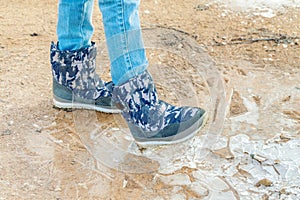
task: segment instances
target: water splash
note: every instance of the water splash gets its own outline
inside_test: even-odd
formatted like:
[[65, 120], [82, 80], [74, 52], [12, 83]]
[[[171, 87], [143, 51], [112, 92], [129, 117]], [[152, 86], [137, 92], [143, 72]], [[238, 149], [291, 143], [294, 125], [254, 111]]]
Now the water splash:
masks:
[[[196, 161], [204, 157], [208, 152], [207, 148], [212, 146], [222, 131], [225, 115], [227, 105], [225, 95], [224, 86], [214, 62], [205, 51], [201, 48], [197, 42], [186, 33], [171, 29], [154, 27], [143, 30], [143, 35], [147, 51], [154, 54], [157, 51], [180, 58], [188, 63], [187, 70], [193, 72], [193, 76], [205, 82], [204, 87], [210, 92], [205, 96], [199, 96], [196, 89], [189, 81], [184, 79], [186, 72], [180, 72], [165, 65], [165, 64], [158, 60], [153, 60], [154, 64], [150, 65], [149, 69], [153, 74], [154, 79], [162, 89], [162, 91], [175, 91], [175, 102], [186, 105], [185, 102], [191, 102], [189, 97], [185, 96], [180, 96], [176, 91], [188, 91], [193, 100], [194, 106], [204, 107], [208, 110], [210, 118], [206, 129], [200, 139], [198, 135], [195, 139], [181, 144], [141, 149], [136, 146], [125, 123], [119, 114], [107, 117], [95, 112], [89, 111], [78, 111], [74, 112], [74, 117], [76, 129], [83, 143], [90, 152], [99, 162], [112, 169], [130, 173], [151, 173], [159, 170], [166, 173], [175, 170], [184, 166], [195, 167]], [[107, 51], [105, 47], [100, 45], [99, 57], [107, 57]], [[103, 66], [107, 65], [107, 61], [102, 60], [100, 64]], [[168, 84], [172, 79], [176, 86]], [[204, 101], [206, 105], [197, 105]], [[158, 68], [151, 68], [154, 66], [161, 66]], [[151, 63], [151, 54], [149, 59]], [[164, 87], [170, 87], [165, 90]], [[163, 76], [168, 75], [168, 77]]]

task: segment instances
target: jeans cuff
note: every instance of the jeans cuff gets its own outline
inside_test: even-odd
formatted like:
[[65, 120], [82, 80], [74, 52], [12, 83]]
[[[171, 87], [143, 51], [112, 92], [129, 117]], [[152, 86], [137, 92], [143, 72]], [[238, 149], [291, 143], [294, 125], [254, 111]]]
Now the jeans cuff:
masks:
[[148, 65], [141, 65], [143, 66], [135, 67], [135, 68], [128, 71], [118, 80], [116, 81], [115, 82], [116, 85], [121, 85], [128, 81], [128, 80], [137, 76], [142, 73], [147, 69]]

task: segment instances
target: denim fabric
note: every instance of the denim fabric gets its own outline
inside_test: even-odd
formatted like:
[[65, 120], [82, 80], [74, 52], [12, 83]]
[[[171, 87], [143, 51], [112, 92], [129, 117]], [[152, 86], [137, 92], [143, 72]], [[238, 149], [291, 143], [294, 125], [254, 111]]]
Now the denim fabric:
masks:
[[106, 38], [111, 64], [111, 73], [113, 82], [117, 85], [119, 85], [125, 82], [131, 78], [143, 72], [147, 68], [148, 64], [142, 39], [142, 37], [139, 16], [138, 11], [140, 0], [99, 0], [99, 5], [102, 15]]
[[85, 48], [91, 45], [91, 38], [93, 34], [94, 28], [93, 30], [92, 20], [93, 4], [93, 0], [60, 0], [59, 3], [58, 13], [57, 34], [58, 39], [59, 43], [58, 46], [59, 50], [76, 50], [80, 49]]
[[[136, 76], [146, 70], [148, 63], [142, 39], [138, 10], [140, 1], [138, 0], [99, 0], [99, 6], [102, 13], [103, 22], [108, 50], [111, 64], [111, 72], [112, 80], [117, 86]], [[84, 48], [91, 45], [91, 39], [93, 32], [92, 20], [93, 0], [60, 0], [59, 5], [59, 12], [57, 30], [59, 50], [74, 50]]]

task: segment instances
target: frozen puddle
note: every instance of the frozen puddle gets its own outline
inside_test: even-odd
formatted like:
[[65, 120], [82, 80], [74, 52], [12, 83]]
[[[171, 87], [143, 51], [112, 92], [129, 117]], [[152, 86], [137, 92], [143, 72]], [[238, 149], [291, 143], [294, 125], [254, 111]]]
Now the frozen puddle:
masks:
[[[172, 30], [156, 29], [150, 29], [148, 33], [144, 34], [148, 41], [152, 42], [151, 37], [163, 39], [155, 43], [147, 44], [150, 54], [148, 59], [160, 68], [150, 69], [155, 79], [159, 79], [157, 87], [159, 95], [169, 101], [184, 105], [201, 106], [208, 105], [210, 120], [204, 130], [193, 139], [181, 144], [155, 147], [141, 148], [134, 143], [123, 119], [118, 115], [114, 115], [114, 119], [108, 120], [105, 114], [88, 111], [74, 111], [74, 118], [77, 132], [85, 146], [101, 166], [126, 174], [130, 174], [145, 188], [161, 183], [171, 188], [163, 198], [159, 196], [155, 199], [163, 199], [167, 197], [171, 199], [230, 199], [258, 199], [262, 198], [279, 199], [294, 199], [300, 195], [300, 143], [299, 136], [300, 124], [299, 109], [300, 93], [299, 72], [295, 69], [285, 73], [276, 69], [261, 70], [256, 68], [250, 63], [241, 62], [231, 63], [219, 63], [225, 65], [237, 66], [236, 69], [225, 68], [226, 72], [224, 76], [229, 80], [225, 89], [218, 72], [214, 67], [214, 62], [184, 34]], [[152, 174], [154, 178], [151, 184], [137, 180], [140, 174]], [[176, 69], [177, 65], [168, 61], [170, 57], [178, 62], [181, 70]], [[236, 70], [243, 70], [242, 76], [236, 76]], [[127, 180], [124, 180], [123, 187], [126, 188]], [[180, 91], [191, 91], [188, 94]], [[175, 67], [169, 69], [168, 64]]]
[[[195, 139], [179, 145], [145, 149], [140, 155], [157, 160], [160, 165], [158, 178], [165, 184], [174, 186], [183, 185], [198, 198], [209, 199], [259, 199], [263, 198], [276, 199], [297, 199], [300, 195], [300, 142], [299, 138], [300, 130], [299, 102], [300, 98], [299, 81], [299, 71], [291, 69], [289, 73], [270, 69], [265, 74], [261, 69], [253, 70], [250, 63], [234, 63], [238, 66], [243, 66], [244, 76], [234, 76], [234, 70], [226, 73], [228, 77], [232, 77], [230, 81], [234, 83], [240, 83], [232, 86], [234, 92], [228, 94], [231, 98], [231, 104], [225, 121], [223, 134], [220, 134], [211, 146], [202, 146], [207, 140], [207, 135], [198, 135]], [[194, 170], [188, 174], [181, 171], [186, 167]], [[139, 152], [134, 144], [130, 148], [135, 152]]]

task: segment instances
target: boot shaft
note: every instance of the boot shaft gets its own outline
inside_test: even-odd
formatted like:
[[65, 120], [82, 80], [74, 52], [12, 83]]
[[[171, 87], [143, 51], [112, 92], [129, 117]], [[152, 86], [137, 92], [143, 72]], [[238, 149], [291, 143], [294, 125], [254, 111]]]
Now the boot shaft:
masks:
[[88, 99], [96, 99], [101, 96], [104, 97], [111, 96], [110, 92], [106, 89], [104, 81], [101, 80], [95, 72], [95, 61], [97, 53], [97, 48], [94, 42], [90, 47], [72, 51], [60, 51], [57, 45], [52, 42], [50, 50], [50, 63], [51, 61], [53, 79], [63, 86], [69, 89], [73, 92], [80, 97]]

